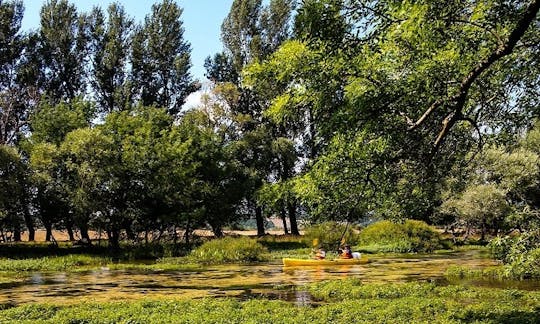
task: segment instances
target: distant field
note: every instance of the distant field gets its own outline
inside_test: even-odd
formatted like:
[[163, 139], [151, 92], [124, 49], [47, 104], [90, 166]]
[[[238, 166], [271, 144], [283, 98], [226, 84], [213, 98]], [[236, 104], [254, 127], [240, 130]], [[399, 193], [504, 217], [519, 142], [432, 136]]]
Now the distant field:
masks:
[[[231, 230], [224, 230], [225, 234], [232, 234], [252, 236], [258, 235], [256, 230], [247, 230], [243, 231]], [[56, 230], [52, 232], [54, 237], [57, 241], [69, 241], [69, 237], [66, 231], [62, 231]], [[45, 242], [45, 230], [36, 230], [35, 237], [35, 241], [40, 242]], [[194, 235], [207, 237], [208, 236], [213, 236], [212, 231], [208, 230], [196, 230]], [[272, 235], [280, 235], [284, 234], [282, 229], [273, 229], [271, 230], [267, 230], [266, 233]], [[95, 240], [99, 239], [99, 232], [89, 231], [90, 239]], [[28, 241], [28, 232], [24, 232], [21, 237], [22, 237], [22, 241]], [[107, 239], [106, 233], [102, 233], [101, 239]], [[75, 235], [76, 239], [80, 239], [80, 235], [77, 232]], [[302, 230], [300, 234], [303, 234]], [[180, 236], [183, 233], [179, 233]]]

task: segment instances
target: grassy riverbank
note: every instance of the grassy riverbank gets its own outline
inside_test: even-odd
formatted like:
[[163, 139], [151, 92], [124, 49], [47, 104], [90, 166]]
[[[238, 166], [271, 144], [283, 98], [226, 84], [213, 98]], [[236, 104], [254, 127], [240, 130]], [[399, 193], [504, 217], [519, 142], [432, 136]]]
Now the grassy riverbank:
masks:
[[91, 302], [71, 305], [37, 304], [17, 306], [6, 304], [0, 306], [0, 323], [199, 323], [384, 323], [523, 323], [538, 323], [540, 314], [540, 292], [533, 292], [453, 286], [440, 287], [427, 283], [406, 283], [375, 285], [363, 285], [357, 280], [340, 280], [320, 283], [307, 287], [310, 293], [320, 300], [319, 307], [299, 306], [287, 302], [263, 299], [256, 299], [245, 301], [228, 298], [219, 299], [179, 300], [170, 299], [129, 301], [98, 303]]
[[[540, 323], [540, 291], [473, 287], [455, 285], [441, 286], [427, 282], [375, 283], [364, 283], [357, 279], [345, 277], [341, 280], [326, 280], [304, 286], [297, 286], [298, 296], [308, 296], [308, 302], [301, 297], [297, 303], [273, 299], [272, 295], [251, 295], [248, 301], [241, 295], [234, 297], [205, 298], [189, 300], [179, 291], [176, 295], [145, 296], [129, 299], [95, 299], [91, 296], [84, 299], [23, 302], [6, 298], [0, 305], [0, 323], [292, 323], [471, 323]], [[249, 262], [276, 264], [283, 257], [307, 257], [312, 248], [305, 242], [292, 237], [266, 237], [258, 240], [244, 238], [216, 240], [198, 245], [191, 250], [181, 246], [125, 246], [121, 251], [110, 251], [99, 247], [73, 247], [66, 244], [55, 248], [44, 245], [14, 245], [2, 248], [4, 258], [0, 260], [0, 284], [8, 290], [11, 284], [26, 280], [33, 272], [75, 272], [96, 269], [141, 271], [152, 275], [160, 272], [191, 271], [202, 272], [217, 263], [232, 263], [239, 267], [250, 267]], [[441, 259], [460, 260], [463, 256], [484, 259], [489, 257], [488, 248], [463, 246], [422, 255], [397, 253], [368, 255], [375, 260], [405, 259], [421, 261], [425, 256], [435, 261], [430, 265], [442, 271], [448, 266], [436, 261]], [[471, 275], [460, 268], [452, 267], [446, 272], [449, 277]], [[385, 269], [372, 266], [370, 276]], [[279, 284], [273, 289], [292, 289], [288, 285], [278, 288]], [[249, 277], [239, 276], [244, 285]], [[204, 289], [214, 286], [209, 280]], [[400, 263], [410, 268], [411, 264]], [[213, 255], [221, 255], [219, 260]]]

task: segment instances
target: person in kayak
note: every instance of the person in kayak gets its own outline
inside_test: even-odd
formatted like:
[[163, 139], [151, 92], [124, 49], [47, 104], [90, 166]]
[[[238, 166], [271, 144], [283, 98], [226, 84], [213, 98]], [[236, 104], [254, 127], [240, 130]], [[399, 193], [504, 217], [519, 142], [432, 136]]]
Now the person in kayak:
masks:
[[321, 247], [319, 247], [315, 255], [315, 257], [317, 260], [321, 260], [325, 259], [326, 255], [326, 254], [325, 250]]
[[343, 249], [340, 249], [340, 258], [343, 259], [352, 259], [353, 257], [352, 251], [349, 245], [345, 245]]

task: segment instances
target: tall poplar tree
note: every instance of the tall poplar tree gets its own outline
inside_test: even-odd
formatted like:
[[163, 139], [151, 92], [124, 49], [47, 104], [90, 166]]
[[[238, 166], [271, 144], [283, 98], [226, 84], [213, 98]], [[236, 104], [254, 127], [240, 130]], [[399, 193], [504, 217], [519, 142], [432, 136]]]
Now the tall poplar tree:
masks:
[[92, 13], [92, 23], [90, 28], [91, 42], [92, 72], [91, 83], [99, 109], [103, 113], [107, 113], [124, 110], [130, 106], [132, 97], [131, 88], [128, 71], [129, 56], [134, 23], [133, 19], [127, 16], [123, 7], [117, 3], [112, 3], [107, 10], [107, 16], [106, 18], [101, 8], [95, 8]]
[[21, 57], [24, 51], [24, 41], [23, 36], [20, 30], [24, 9], [22, 1], [10, 1], [6, 2], [0, 2], [0, 145], [5, 144], [12, 144], [16, 141], [18, 133], [26, 124], [28, 115], [28, 111], [19, 98], [22, 91], [17, 81], [17, 76], [21, 61]]
[[136, 92], [136, 99], [142, 104], [146, 106], [154, 105], [158, 107], [166, 108], [170, 114], [175, 115], [181, 110], [187, 96], [198, 88], [198, 84], [193, 81], [189, 69], [191, 65], [190, 56], [191, 48], [189, 43], [184, 40], [184, 29], [181, 17], [183, 10], [173, 1], [167, 0], [153, 5], [151, 14], [146, 16], [144, 23], [136, 28], [132, 43], [132, 55], [131, 60], [133, 85]]
[[87, 22], [86, 16], [78, 14], [75, 5], [71, 4], [66, 0], [49, 0], [41, 9], [40, 15], [39, 46], [39, 53], [42, 77], [42, 88], [50, 100], [56, 103], [62, 100], [70, 100], [85, 93], [86, 60], [88, 45]]
[[[271, 0], [268, 6], [263, 6], [261, 0], [235, 0], [232, 5], [229, 13], [222, 24], [222, 39], [225, 51], [206, 60], [207, 76], [220, 86], [229, 87], [235, 87], [238, 94], [237, 99], [226, 102], [238, 116], [245, 116], [239, 126], [244, 135], [240, 140], [245, 142], [246, 150], [238, 153], [246, 155], [239, 158], [252, 175], [251, 186], [246, 189], [246, 199], [255, 212], [258, 235], [264, 235], [264, 226], [261, 204], [256, 202], [256, 191], [278, 170], [273, 170], [272, 140], [285, 135], [278, 130], [263, 117], [262, 113], [265, 103], [263, 99], [257, 96], [249, 89], [241, 86], [241, 74], [244, 67], [251, 63], [265, 58], [278, 48], [281, 43], [290, 37], [291, 33], [290, 19], [296, 2], [288, 0]], [[298, 234], [294, 213], [290, 213], [293, 234]], [[293, 207], [288, 210], [294, 211]]]

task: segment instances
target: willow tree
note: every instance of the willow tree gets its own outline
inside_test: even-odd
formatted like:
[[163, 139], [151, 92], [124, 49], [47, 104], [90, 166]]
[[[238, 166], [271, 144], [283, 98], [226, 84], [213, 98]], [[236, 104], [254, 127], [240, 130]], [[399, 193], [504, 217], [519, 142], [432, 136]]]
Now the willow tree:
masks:
[[246, 80], [258, 93], [266, 93], [272, 102], [266, 113], [277, 121], [304, 121], [306, 131], [311, 128], [320, 153], [312, 159], [310, 172], [298, 180], [296, 188], [320, 215], [340, 218], [361, 217], [376, 211], [385, 217], [409, 217], [427, 219], [440, 199], [440, 179], [445, 177], [453, 164], [461, 160], [469, 151], [482, 145], [487, 133], [491, 136], [505, 132], [512, 134], [527, 126], [528, 117], [536, 112], [538, 97], [538, 26], [536, 18], [540, 1], [519, 1], [508, 4], [479, 1], [441, 1], [419, 2], [304, 0], [296, 17], [298, 40], [286, 43], [266, 62], [254, 65], [247, 71]]

